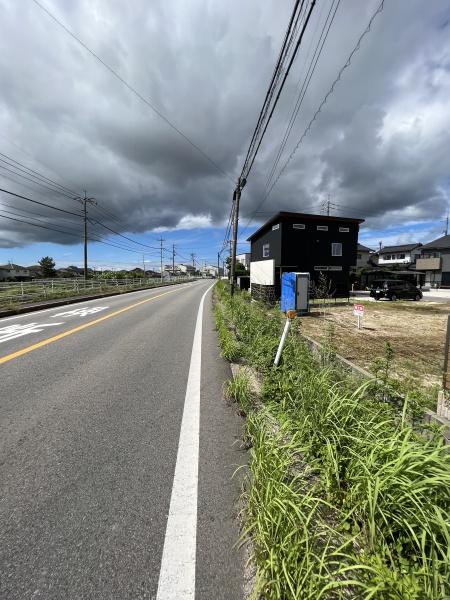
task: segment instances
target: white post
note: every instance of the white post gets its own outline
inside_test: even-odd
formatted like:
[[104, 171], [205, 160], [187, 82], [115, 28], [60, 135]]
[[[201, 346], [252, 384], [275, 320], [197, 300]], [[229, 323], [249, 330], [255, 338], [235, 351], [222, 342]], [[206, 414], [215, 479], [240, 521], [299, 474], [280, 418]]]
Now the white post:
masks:
[[285, 343], [286, 339], [286, 338], [291, 326], [291, 319], [287, 318], [286, 322], [280, 342], [276, 355], [274, 362], [274, 366], [278, 366]]
[[359, 331], [361, 328], [361, 317], [359, 314], [357, 317], [357, 325]]

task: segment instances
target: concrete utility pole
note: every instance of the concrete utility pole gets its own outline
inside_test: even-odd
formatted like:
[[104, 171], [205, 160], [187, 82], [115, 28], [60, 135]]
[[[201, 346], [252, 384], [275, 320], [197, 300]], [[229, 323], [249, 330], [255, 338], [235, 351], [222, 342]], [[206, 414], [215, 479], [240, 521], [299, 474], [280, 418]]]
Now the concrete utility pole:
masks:
[[84, 233], [84, 280], [88, 279], [87, 278], [88, 260], [88, 250], [87, 243], [88, 245], [87, 228], [87, 204], [95, 204], [95, 199], [87, 197], [86, 191], [84, 191], [84, 197], [76, 199], [80, 200], [83, 206]]
[[194, 272], [195, 270], [195, 254], [193, 253], [191, 253], [192, 263], [193, 268], [194, 266]]
[[172, 248], [172, 275], [175, 276], [175, 246], [173, 243]]
[[449, 216], [449, 212], [447, 211], [446, 219], [445, 234], [446, 235], [448, 235]]
[[230, 291], [232, 296], [234, 294], [235, 284], [235, 269], [236, 265], [237, 243], [238, 232], [239, 210], [239, 204], [240, 200], [241, 192], [246, 183], [246, 179], [239, 178], [236, 188], [233, 195], [233, 238], [232, 242], [231, 263], [231, 277], [230, 281], [231, 285]]
[[163, 242], [165, 241], [161, 236], [160, 241], [160, 277], [161, 283], [163, 280]]
[[220, 252], [218, 252], [217, 255], [217, 277], [219, 280], [220, 276]]
[[145, 271], [146, 273], [145, 264], [145, 256], [143, 253], [142, 257], [143, 265], [143, 277], [145, 280]]

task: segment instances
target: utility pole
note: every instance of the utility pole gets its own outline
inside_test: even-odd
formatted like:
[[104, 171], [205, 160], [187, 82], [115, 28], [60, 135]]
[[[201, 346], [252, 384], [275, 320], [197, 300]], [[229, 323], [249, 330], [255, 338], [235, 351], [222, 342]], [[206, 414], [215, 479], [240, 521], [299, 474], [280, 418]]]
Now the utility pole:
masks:
[[449, 212], [447, 211], [446, 219], [445, 234], [447, 237], [448, 233], [449, 217]]
[[175, 276], [175, 246], [173, 243], [172, 248], [172, 275]]
[[161, 236], [160, 241], [160, 278], [162, 284], [163, 278], [163, 242], [165, 241]]
[[217, 277], [219, 280], [220, 276], [220, 252], [218, 252], [217, 255]]
[[246, 183], [246, 179], [239, 178], [236, 188], [233, 195], [233, 238], [232, 242], [231, 263], [231, 281], [230, 279], [231, 286], [230, 291], [232, 296], [234, 294], [235, 282], [235, 269], [236, 265], [237, 243], [238, 232], [239, 210], [239, 204], [240, 200], [241, 192]]
[[194, 274], [195, 272], [195, 255], [194, 253], [190, 253], [192, 254], [190, 255], [192, 259], [192, 265], [194, 269]]
[[327, 216], [330, 216], [330, 194], [328, 194], [327, 207]]
[[145, 271], [146, 273], [145, 264], [145, 256], [143, 253], [142, 257], [143, 265], [143, 277], [145, 280]]
[[88, 198], [85, 190], [83, 198], [77, 198], [75, 199], [80, 200], [83, 206], [84, 233], [84, 280], [87, 281], [88, 257], [88, 250], [87, 243], [88, 245], [87, 228], [87, 204], [95, 204], [95, 198]]

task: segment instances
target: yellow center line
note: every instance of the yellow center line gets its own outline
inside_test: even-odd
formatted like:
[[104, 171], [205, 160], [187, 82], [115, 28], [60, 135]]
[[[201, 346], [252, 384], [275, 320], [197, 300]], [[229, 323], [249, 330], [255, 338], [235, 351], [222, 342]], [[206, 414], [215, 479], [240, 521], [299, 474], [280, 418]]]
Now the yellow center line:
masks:
[[0, 357], [0, 365], [52, 343], [97, 324], [144, 304], [166, 295], [173, 293], [179, 289], [175, 289], [156, 295], [123, 308], [92, 321], [83, 324], [74, 328], [65, 331], [52, 337], [48, 338], [10, 354]]

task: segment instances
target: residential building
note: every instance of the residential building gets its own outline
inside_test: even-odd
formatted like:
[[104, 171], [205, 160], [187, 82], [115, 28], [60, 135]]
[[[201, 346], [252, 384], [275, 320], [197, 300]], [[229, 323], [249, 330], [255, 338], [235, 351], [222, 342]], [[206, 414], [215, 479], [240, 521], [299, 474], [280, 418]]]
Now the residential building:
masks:
[[22, 281], [31, 279], [31, 275], [30, 270], [17, 264], [10, 263], [5, 265], [0, 265], [0, 281]]
[[236, 255], [236, 261], [242, 264], [248, 272], [250, 269], [250, 267], [251, 253], [247, 252], [248, 253], [243, 253]]
[[350, 269], [357, 262], [357, 245], [359, 226], [364, 220], [360, 219], [287, 212], [278, 212], [247, 239], [251, 244], [250, 278], [252, 294], [255, 297], [268, 291], [269, 297], [276, 298], [280, 296], [280, 280], [283, 272], [310, 272], [311, 282], [317, 282], [321, 273], [330, 281], [331, 293], [336, 296], [345, 296], [349, 293], [350, 285], [349, 275]]
[[425, 284], [434, 287], [450, 287], [450, 235], [445, 235], [422, 246], [421, 249], [421, 256], [417, 259], [416, 268], [421, 271], [425, 272]]
[[372, 258], [374, 251], [367, 247], [359, 243], [357, 244], [356, 267], [366, 267], [372, 265]]
[[196, 271], [195, 267], [193, 265], [187, 264], [180, 264], [176, 266], [182, 274], [186, 275], [191, 276], [195, 275]]
[[387, 246], [378, 251], [378, 266], [406, 265], [415, 263], [417, 258], [420, 257], [422, 244], [418, 243], [410, 243], [412, 244], [407, 244], [392, 246]]

